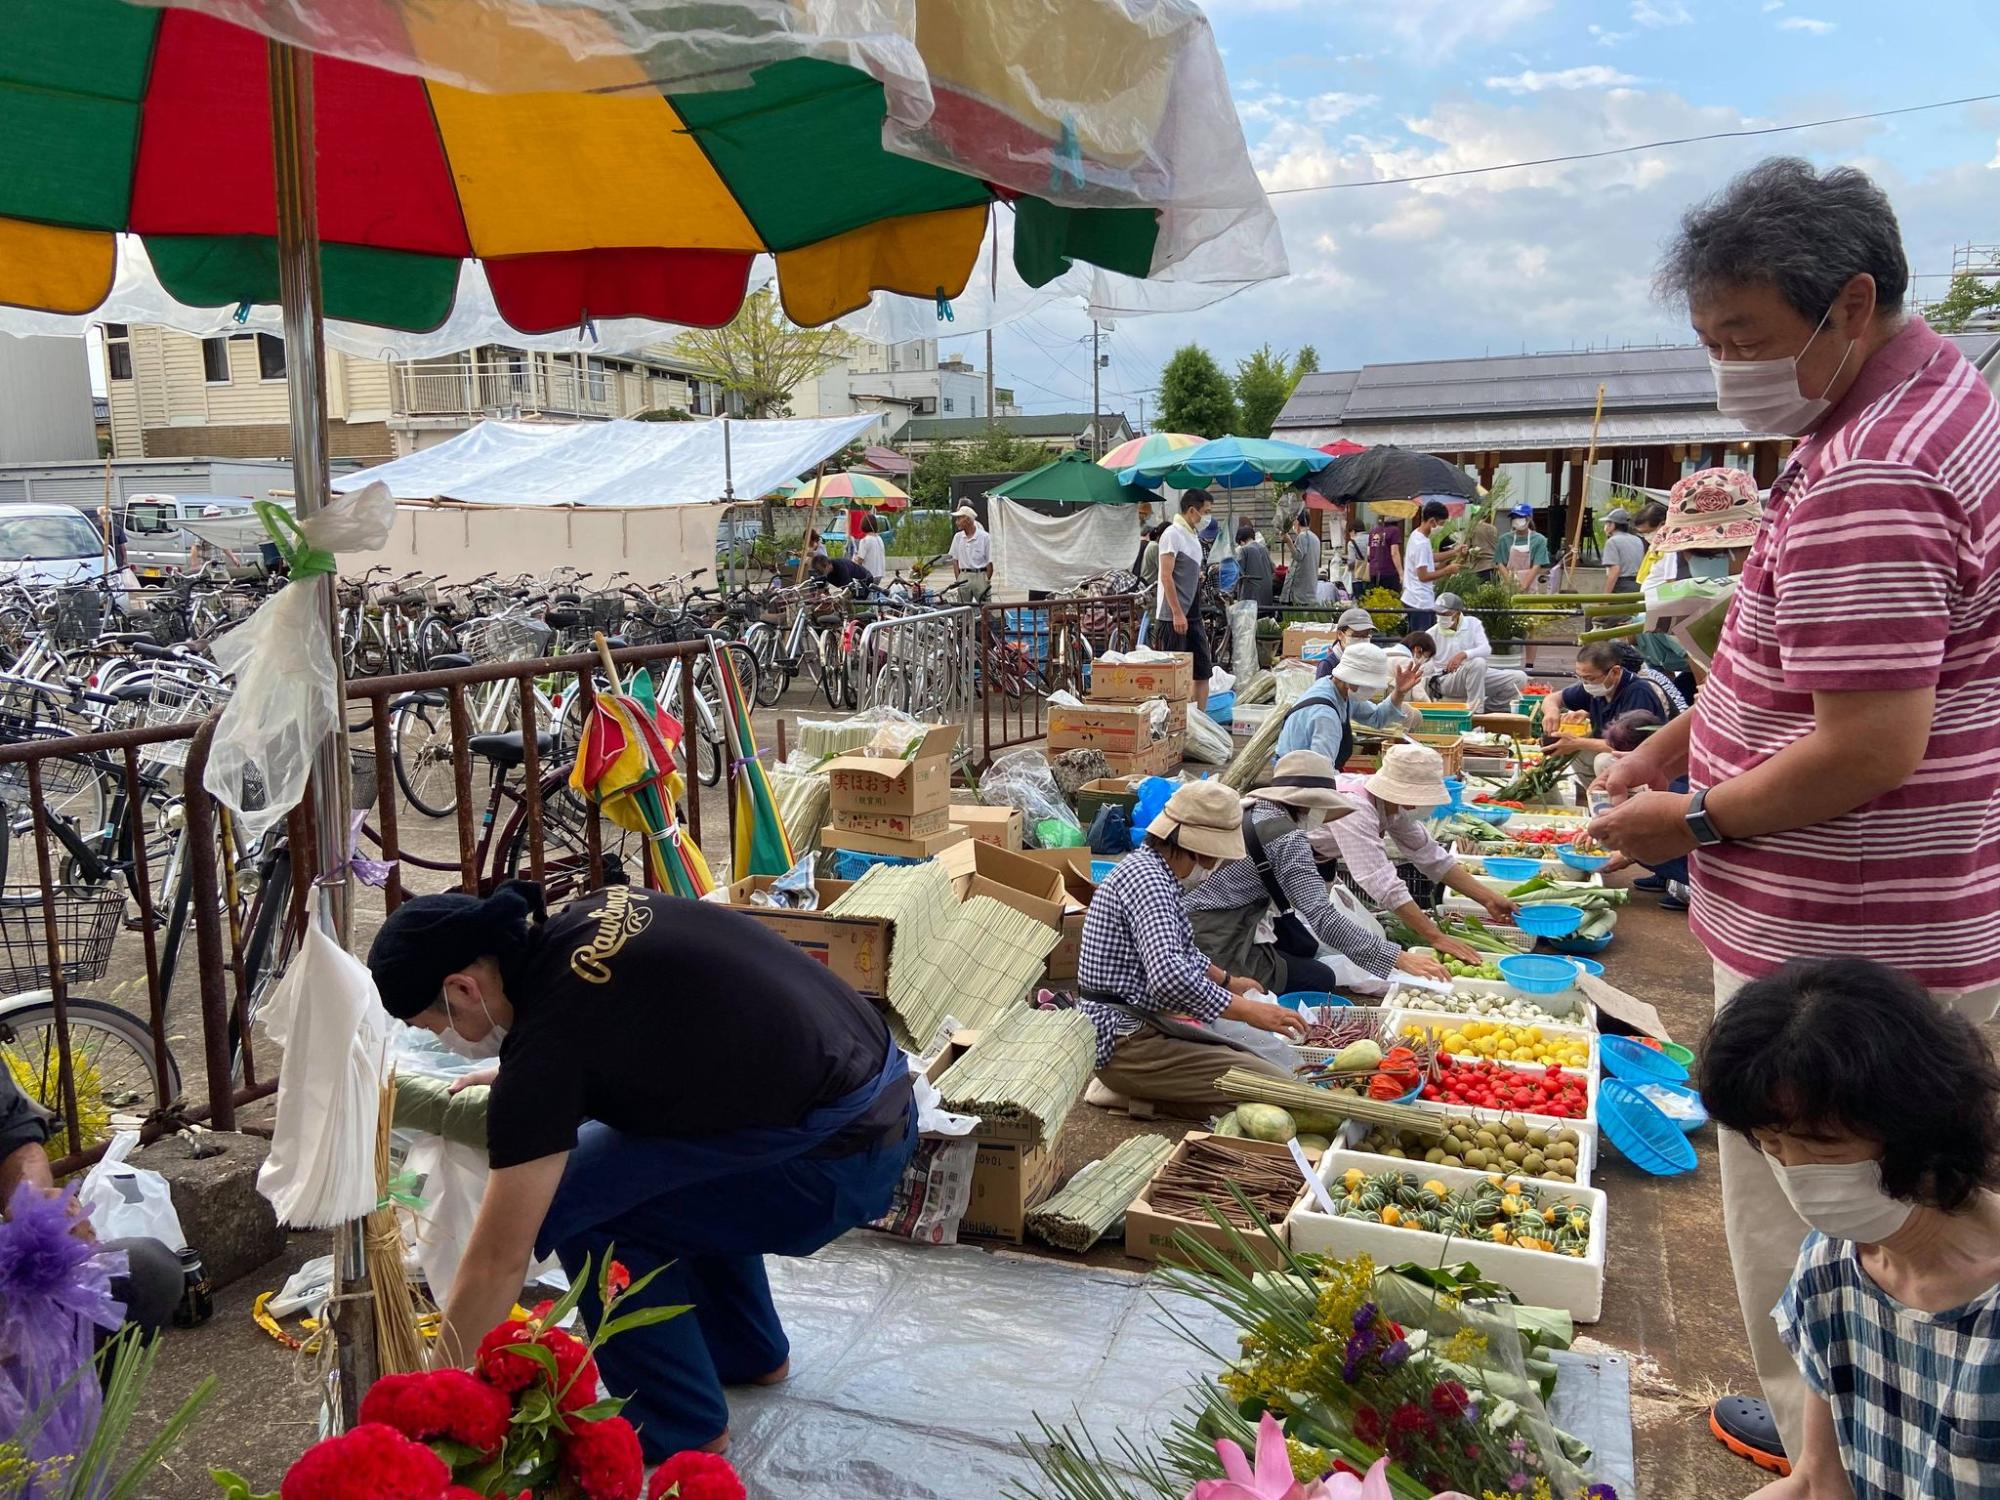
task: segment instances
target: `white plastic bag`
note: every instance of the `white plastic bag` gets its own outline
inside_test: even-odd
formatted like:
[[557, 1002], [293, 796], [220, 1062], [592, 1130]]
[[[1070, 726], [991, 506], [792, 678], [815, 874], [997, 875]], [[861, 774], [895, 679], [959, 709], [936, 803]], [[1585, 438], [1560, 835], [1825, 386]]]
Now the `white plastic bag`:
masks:
[[89, 1212], [92, 1228], [101, 1240], [148, 1238], [157, 1240], [176, 1252], [187, 1244], [166, 1179], [155, 1171], [125, 1164], [140, 1139], [136, 1129], [117, 1132], [100, 1161], [89, 1170], [78, 1193], [79, 1204]]
[[[254, 839], [282, 820], [303, 797], [315, 753], [338, 721], [337, 677], [330, 634], [319, 612], [316, 578], [299, 578], [264, 603], [249, 620], [215, 642], [214, 658], [237, 682], [216, 731], [203, 782], [209, 791], [236, 813], [247, 835]], [[378, 482], [337, 500], [299, 525], [309, 547], [338, 554], [379, 550], [386, 541], [394, 521], [395, 499], [386, 486]]]
[[[1238, 671], [1252, 671], [1258, 662], [1256, 633], [1258, 618], [1258, 608], [1254, 601], [1243, 600], [1229, 605], [1227, 618], [1232, 654], [1231, 659]], [[1211, 681], [1211, 691], [1223, 691]]]
[[1230, 762], [1234, 748], [1229, 730], [1217, 724], [1198, 708], [1190, 704], [1186, 711], [1186, 733], [1184, 757], [1188, 761], [1225, 766]]

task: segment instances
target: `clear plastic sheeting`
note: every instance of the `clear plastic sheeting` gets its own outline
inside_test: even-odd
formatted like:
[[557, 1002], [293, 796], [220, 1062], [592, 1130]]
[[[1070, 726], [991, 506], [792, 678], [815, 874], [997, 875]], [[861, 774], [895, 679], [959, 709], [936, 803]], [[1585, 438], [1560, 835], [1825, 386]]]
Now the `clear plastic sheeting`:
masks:
[[1210, 23], [1192, 0], [855, 0], [805, 6], [790, 0], [721, 0], [701, 5], [635, 0], [577, 0], [557, 7], [540, 0], [175, 0], [179, 4], [312, 50], [484, 92], [682, 92], [742, 88], [758, 67], [809, 57], [853, 67], [883, 85], [886, 105], [884, 148], [1026, 194], [1067, 205], [1161, 210], [1152, 273], [1163, 272], [1220, 238], [1231, 247], [1205, 274], [1260, 279], [1286, 271], [1273, 215], [1249, 158]]
[[980, 802], [990, 806], [1011, 806], [1019, 810], [1031, 835], [1043, 821], [1053, 819], [1081, 833], [1081, 825], [1071, 807], [1064, 801], [1046, 755], [1036, 749], [1021, 749], [998, 755], [978, 783]]

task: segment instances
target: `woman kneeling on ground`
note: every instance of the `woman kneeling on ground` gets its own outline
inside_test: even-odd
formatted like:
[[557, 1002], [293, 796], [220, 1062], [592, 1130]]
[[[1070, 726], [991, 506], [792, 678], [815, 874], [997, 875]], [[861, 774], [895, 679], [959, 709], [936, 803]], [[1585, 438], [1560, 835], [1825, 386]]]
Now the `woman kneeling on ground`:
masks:
[[1938, 1004], [1909, 976], [1862, 959], [1799, 961], [1746, 986], [1720, 1009], [1703, 1050], [1701, 1092], [1712, 1117], [1763, 1148], [1788, 1199], [1814, 1231], [1806, 1239], [1790, 1284], [1772, 1315], [1808, 1386], [1804, 1448], [1788, 1476], [1759, 1490], [1753, 1500], [1959, 1500], [2000, 1493], [2000, 1188], [2000, 1066], [1974, 1023]]
[[1292, 1072], [1224, 1035], [1215, 1024], [1235, 1022], [1294, 1041], [1305, 1034], [1301, 1017], [1271, 1001], [1249, 998], [1262, 988], [1256, 979], [1215, 965], [1198, 948], [1181, 898], [1220, 866], [1245, 857], [1240, 798], [1218, 780], [1180, 786], [1148, 827], [1143, 845], [1116, 865], [1091, 900], [1082, 936], [1078, 970], [1078, 1005], [1097, 1031], [1096, 1082], [1087, 1098], [1100, 1105], [1144, 1100], [1173, 1115], [1198, 1118], [1229, 1109], [1235, 1103], [1217, 1090], [1216, 1081], [1231, 1068], [1246, 1068], [1289, 1079]]

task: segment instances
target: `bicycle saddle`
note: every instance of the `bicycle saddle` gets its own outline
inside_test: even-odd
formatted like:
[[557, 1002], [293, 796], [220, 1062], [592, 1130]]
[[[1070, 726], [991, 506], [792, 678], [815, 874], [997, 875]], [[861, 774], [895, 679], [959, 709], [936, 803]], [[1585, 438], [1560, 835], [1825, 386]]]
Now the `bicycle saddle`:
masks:
[[[522, 764], [525, 758], [524, 736], [520, 731], [473, 735], [467, 742], [471, 752], [487, 759], [503, 769], [510, 769]], [[546, 758], [554, 751], [555, 735], [539, 731], [536, 736], [539, 756]]]

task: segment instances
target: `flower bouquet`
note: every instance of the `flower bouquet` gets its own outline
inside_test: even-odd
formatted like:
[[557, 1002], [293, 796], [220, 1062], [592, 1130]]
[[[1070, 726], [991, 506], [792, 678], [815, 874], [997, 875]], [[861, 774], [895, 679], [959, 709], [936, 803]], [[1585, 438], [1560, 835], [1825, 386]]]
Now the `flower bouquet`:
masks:
[[657, 1271], [633, 1280], [624, 1266], [607, 1255], [597, 1278], [602, 1317], [588, 1340], [561, 1329], [591, 1279], [588, 1262], [565, 1297], [494, 1327], [479, 1343], [471, 1370], [443, 1369], [381, 1377], [363, 1395], [355, 1428], [314, 1444], [288, 1469], [276, 1494], [256, 1495], [237, 1474], [213, 1471], [228, 1500], [643, 1500], [692, 1500], [744, 1500], [745, 1490], [725, 1458], [701, 1453], [678, 1453], [660, 1466], [647, 1486], [638, 1433], [621, 1414], [622, 1398], [599, 1399], [596, 1352], [610, 1337], [682, 1315], [686, 1306], [646, 1306], [620, 1312], [619, 1305], [643, 1291]]

